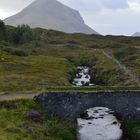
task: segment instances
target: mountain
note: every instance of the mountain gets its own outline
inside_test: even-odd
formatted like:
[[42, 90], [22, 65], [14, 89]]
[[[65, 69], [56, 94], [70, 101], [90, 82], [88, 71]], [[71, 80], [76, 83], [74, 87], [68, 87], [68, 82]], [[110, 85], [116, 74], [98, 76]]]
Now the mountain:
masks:
[[20, 12], [4, 20], [4, 21], [7, 25], [11, 25], [16, 26], [20, 24], [27, 24], [34, 28], [35, 27], [39, 27], [47, 29], [52, 29], [69, 33], [79, 33], [94, 34], [98, 34], [98, 33], [85, 24], [83, 18], [81, 17], [79, 12], [63, 4], [56, 0], [36, 0], [27, 7]]
[[140, 37], [140, 32], [137, 32], [132, 35], [132, 36], [136, 37]]

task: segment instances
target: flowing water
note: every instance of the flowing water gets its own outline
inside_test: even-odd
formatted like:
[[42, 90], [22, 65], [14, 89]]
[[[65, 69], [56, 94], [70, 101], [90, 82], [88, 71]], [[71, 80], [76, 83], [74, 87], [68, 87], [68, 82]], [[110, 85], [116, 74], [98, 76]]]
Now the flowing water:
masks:
[[76, 78], [74, 79], [72, 84], [74, 85], [72, 86], [91, 86], [95, 85], [91, 83], [91, 76], [89, 74], [89, 67], [84, 66], [80, 66], [76, 68], [78, 68], [78, 73], [76, 74]]
[[[111, 110], [107, 108], [101, 107], [97, 107], [95, 108], [91, 108], [87, 110], [82, 114], [80, 118], [77, 119], [77, 123], [79, 127], [78, 133], [77, 138], [78, 136], [78, 140], [120, 140], [123, 134], [123, 132], [121, 128], [121, 124], [114, 115], [114, 111]], [[76, 77], [73, 81], [73, 86], [92, 86], [95, 84], [91, 83], [91, 77], [89, 73], [90, 70], [89, 67], [83, 66], [79, 66], [78, 69], [78, 74], [77, 72]]]
[[93, 108], [86, 110], [84, 114], [80, 116], [82, 117], [80, 118], [78, 118], [77, 121], [79, 127], [78, 134], [78, 140], [120, 140], [122, 138], [123, 132], [121, 128], [121, 124], [113, 114], [115, 113], [111, 110], [107, 108], [99, 107], [95, 107], [97, 108]]

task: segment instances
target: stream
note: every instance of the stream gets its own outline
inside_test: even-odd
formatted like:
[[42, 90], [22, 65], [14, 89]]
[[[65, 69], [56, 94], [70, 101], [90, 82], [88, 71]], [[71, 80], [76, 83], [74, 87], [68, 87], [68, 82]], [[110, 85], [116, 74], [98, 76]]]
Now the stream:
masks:
[[78, 73], [76, 75], [75, 79], [73, 81], [72, 85], [75, 86], [94, 86], [93, 82], [92, 84], [91, 81], [91, 77], [89, 73], [89, 67], [83, 66], [78, 66], [77, 69], [78, 69]]
[[[119, 140], [121, 139], [123, 135], [123, 131], [121, 128], [121, 124], [115, 115], [114, 116], [115, 112], [110, 109], [103, 107], [94, 107], [96, 108], [91, 108], [86, 110], [78, 119], [77, 117], [77, 124], [79, 128], [77, 134], [77, 136], [78, 140]], [[73, 81], [72, 85], [75, 86], [95, 86], [95, 84], [91, 83], [91, 77], [89, 73], [90, 69], [89, 67], [83, 66], [79, 66], [78, 69], [78, 73], [77, 73], [75, 78]]]
[[96, 108], [91, 108], [85, 111], [83, 115], [81, 115], [81, 117], [77, 119], [77, 123], [79, 127], [78, 134], [78, 140], [120, 140], [122, 138], [123, 132], [121, 128], [121, 124], [113, 114], [115, 113], [111, 110], [107, 108], [101, 107], [94, 107]]

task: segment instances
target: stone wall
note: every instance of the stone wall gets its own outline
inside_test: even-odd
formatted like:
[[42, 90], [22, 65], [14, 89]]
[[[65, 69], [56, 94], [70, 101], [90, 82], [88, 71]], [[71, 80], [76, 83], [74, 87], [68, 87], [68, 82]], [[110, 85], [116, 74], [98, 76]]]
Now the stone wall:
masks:
[[65, 120], [72, 120], [72, 121], [76, 119], [78, 115], [79, 115], [85, 111], [87, 109], [94, 107], [105, 107], [109, 108], [113, 110], [118, 114], [122, 116], [125, 121], [131, 120], [135, 120], [140, 119], [140, 91], [136, 92], [118, 92], [114, 91], [116, 92], [104, 92], [76, 93], [45, 93], [40, 95], [36, 97], [35, 98], [36, 101], [44, 106], [45, 110], [49, 115], [53, 115]]

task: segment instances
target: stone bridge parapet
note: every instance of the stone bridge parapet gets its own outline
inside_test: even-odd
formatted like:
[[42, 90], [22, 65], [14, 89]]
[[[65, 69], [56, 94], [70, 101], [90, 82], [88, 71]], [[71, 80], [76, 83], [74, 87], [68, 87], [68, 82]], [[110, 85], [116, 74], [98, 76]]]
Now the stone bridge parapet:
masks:
[[69, 92], [49, 93], [45, 93], [35, 97], [36, 102], [37, 102], [43, 105], [45, 110], [49, 115], [53, 115], [65, 120], [69, 120], [73, 121], [74, 120], [82, 113], [87, 109], [95, 107], [105, 107], [109, 108], [113, 110], [118, 114], [122, 116], [125, 121], [136, 120], [140, 120], [140, 91], [124, 91], [126, 92], [118, 91], [108, 91], [102, 92], [99, 91], [95, 92], [83, 93], [79, 93], [73, 92], [75, 93]]

